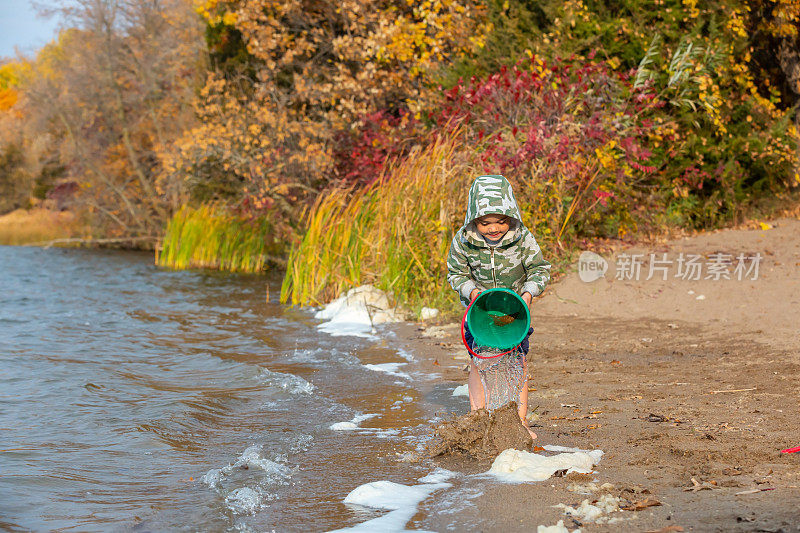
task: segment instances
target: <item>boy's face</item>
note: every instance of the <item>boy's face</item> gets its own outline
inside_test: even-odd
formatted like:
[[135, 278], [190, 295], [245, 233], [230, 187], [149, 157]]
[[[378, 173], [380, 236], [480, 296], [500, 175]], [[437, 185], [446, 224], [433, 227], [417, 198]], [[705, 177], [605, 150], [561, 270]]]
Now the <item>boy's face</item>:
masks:
[[489, 214], [475, 219], [476, 226], [479, 233], [490, 240], [495, 241], [500, 239], [510, 230], [510, 217], [503, 215]]

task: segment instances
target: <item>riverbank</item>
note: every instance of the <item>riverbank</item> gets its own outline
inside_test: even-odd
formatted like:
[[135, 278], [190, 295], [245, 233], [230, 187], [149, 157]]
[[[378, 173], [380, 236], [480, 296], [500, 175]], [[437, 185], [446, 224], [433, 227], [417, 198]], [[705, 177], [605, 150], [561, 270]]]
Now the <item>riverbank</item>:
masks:
[[[623, 521], [612, 524], [581, 523], [582, 531], [656, 530], [671, 531], [790, 531], [800, 522], [798, 455], [780, 454], [781, 449], [799, 445], [797, 430], [800, 359], [800, 220], [796, 213], [792, 217], [624, 249], [607, 250], [600, 254], [609, 264], [604, 278], [588, 283], [581, 280], [575, 268], [532, 306], [535, 327], [528, 412], [542, 443], [603, 450], [605, 455], [595, 470], [596, 484], [611, 483], [615, 487], [605, 491], [634, 500], [656, 499], [661, 505], [609, 514]], [[545, 482], [511, 485], [490, 483], [459, 514], [458, 522], [485, 531], [531, 530], [563, 520], [570, 531], [580, 525], [553, 504], [578, 505], [582, 499], [600, 496], [575, 493], [574, 480], [553, 477]], [[457, 323], [409, 328], [410, 349], [427, 369], [454, 388], [467, 381]], [[433, 512], [412, 524], [428, 530], [445, 530], [454, 517]], [[455, 464], [470, 473], [488, 470], [488, 465]], [[438, 496], [432, 497], [421, 510], [436, 509]]]
[[67, 211], [58, 211], [42, 208], [34, 208], [29, 210], [19, 209], [0, 216], [0, 245], [41, 245], [45, 243], [62, 239], [67, 239], [80, 235], [83, 229], [74, 213]]

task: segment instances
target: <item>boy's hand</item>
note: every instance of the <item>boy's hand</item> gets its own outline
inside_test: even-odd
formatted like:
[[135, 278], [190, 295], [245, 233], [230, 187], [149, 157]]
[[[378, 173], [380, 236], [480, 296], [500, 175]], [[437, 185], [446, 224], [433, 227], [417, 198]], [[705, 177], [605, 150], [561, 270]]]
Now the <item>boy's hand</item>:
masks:
[[528, 292], [524, 292], [521, 296], [521, 297], [526, 303], [530, 308], [532, 301], [532, 297], [530, 293]]
[[476, 288], [477, 289], [473, 289], [470, 294], [470, 301], [472, 301], [482, 292], [480, 289]]

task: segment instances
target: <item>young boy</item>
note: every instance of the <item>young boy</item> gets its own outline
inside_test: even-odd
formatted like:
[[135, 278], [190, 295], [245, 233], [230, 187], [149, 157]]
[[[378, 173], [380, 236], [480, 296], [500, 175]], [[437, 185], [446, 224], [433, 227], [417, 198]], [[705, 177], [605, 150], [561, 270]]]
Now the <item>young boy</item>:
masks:
[[[509, 182], [501, 175], [486, 175], [476, 178], [470, 189], [464, 226], [454, 236], [448, 256], [448, 282], [459, 295], [465, 307], [485, 289], [499, 287], [515, 290], [530, 307], [532, 299], [543, 291], [550, 278], [550, 263], [544, 260], [535, 238], [523, 223]], [[521, 359], [523, 380], [520, 384], [518, 405], [520, 419], [535, 440], [535, 435], [528, 426], [526, 418], [528, 401], [527, 368], [528, 336], [519, 347], [523, 354]], [[468, 386], [471, 409], [476, 410], [485, 406], [485, 394], [478, 370], [471, 356]], [[467, 328], [465, 335], [467, 342], [473, 344], [472, 336]]]

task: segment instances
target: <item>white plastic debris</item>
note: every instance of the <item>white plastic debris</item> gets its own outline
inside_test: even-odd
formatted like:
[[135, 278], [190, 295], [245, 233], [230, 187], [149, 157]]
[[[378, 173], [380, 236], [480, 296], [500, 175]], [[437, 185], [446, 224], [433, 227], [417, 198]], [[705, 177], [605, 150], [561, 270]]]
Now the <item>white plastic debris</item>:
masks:
[[[570, 533], [570, 532], [564, 525], [563, 520], [559, 520], [556, 525], [550, 526], [539, 525], [537, 528], [537, 533]], [[575, 529], [572, 533], [581, 533], [581, 529]]]
[[605, 494], [599, 497], [597, 502], [592, 504], [589, 499], [584, 499], [577, 508], [571, 507], [564, 504], [559, 504], [554, 507], [563, 509], [566, 514], [573, 517], [581, 522], [607, 523], [611, 521], [605, 515], [620, 510], [619, 505], [620, 499], [610, 494]]
[[423, 320], [427, 320], [432, 319], [436, 317], [440, 314], [439, 310], [435, 308], [423, 307], [420, 312], [420, 318]]
[[370, 285], [364, 285], [350, 290], [344, 295], [331, 302], [315, 314], [315, 318], [328, 320], [317, 327], [322, 330], [335, 336], [348, 335], [366, 337], [371, 337], [373, 333], [373, 326], [378, 324], [403, 321], [404, 317], [402, 312], [391, 305], [387, 296], [384, 292]]
[[452, 396], [469, 396], [468, 384], [464, 384], [455, 388], [452, 393]]

